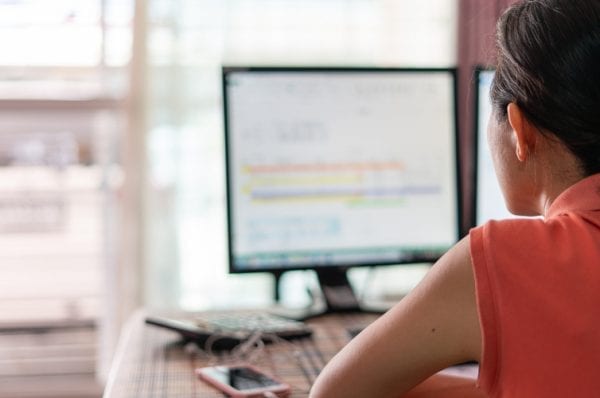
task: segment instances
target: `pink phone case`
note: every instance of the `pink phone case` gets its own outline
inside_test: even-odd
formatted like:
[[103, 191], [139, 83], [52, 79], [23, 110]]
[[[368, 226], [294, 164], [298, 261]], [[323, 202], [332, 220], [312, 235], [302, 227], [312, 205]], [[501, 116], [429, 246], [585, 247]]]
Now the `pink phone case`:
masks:
[[223, 392], [224, 392], [233, 398], [264, 398], [264, 393], [269, 392], [274, 394], [278, 397], [285, 398], [290, 394], [291, 387], [287, 384], [267, 373], [251, 365], [245, 364], [238, 364], [240, 365], [220, 366], [215, 367], [228, 367], [226, 368], [242, 367], [249, 368], [255, 372], [266, 376], [278, 383], [278, 385], [243, 391], [236, 389], [215, 379], [209, 375], [204, 373], [203, 369], [209, 369], [214, 367], [197, 368], [195, 371], [199, 378]]

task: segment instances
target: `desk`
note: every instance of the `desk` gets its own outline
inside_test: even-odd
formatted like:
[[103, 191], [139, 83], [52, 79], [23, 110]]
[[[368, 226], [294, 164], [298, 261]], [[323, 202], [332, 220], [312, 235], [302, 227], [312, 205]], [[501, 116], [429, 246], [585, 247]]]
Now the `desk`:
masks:
[[[121, 337], [104, 394], [104, 398], [157, 397], [182, 397], [223, 398], [222, 394], [196, 378], [194, 368], [209, 365], [240, 362], [226, 354], [209, 355], [192, 344], [183, 345], [177, 333], [144, 324], [144, 312], [138, 312], [130, 320]], [[349, 329], [366, 326], [377, 318], [374, 314], [337, 314], [320, 317], [307, 321], [314, 331], [313, 338], [298, 340], [290, 344], [284, 343], [270, 344], [252, 351], [249, 362], [283, 380], [292, 386], [291, 398], [307, 397], [310, 386], [320, 370], [350, 339]]]

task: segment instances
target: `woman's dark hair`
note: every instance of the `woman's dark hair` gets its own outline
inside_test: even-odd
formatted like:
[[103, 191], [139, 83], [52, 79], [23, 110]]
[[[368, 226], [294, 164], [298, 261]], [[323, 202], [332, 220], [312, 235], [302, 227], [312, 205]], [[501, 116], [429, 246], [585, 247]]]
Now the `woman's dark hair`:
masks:
[[494, 81], [492, 85], [491, 96], [496, 114], [501, 121], [506, 121], [508, 104], [513, 102], [518, 105], [530, 121], [545, 134], [553, 134], [579, 159], [582, 170], [586, 176], [600, 172], [600, 0], [524, 0], [510, 7], [498, 21], [497, 35], [498, 62]]

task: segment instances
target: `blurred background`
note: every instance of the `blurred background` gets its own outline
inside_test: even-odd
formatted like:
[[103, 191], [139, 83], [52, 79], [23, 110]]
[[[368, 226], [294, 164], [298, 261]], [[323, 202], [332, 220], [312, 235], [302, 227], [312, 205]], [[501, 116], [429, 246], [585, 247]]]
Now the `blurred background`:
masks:
[[[0, 0], [0, 397], [100, 397], [120, 331], [130, 313], [138, 307], [200, 309], [236, 305], [259, 306], [272, 303], [272, 277], [263, 274], [236, 276], [227, 274], [220, 66], [225, 65], [314, 65], [463, 67], [461, 78], [467, 86], [472, 65], [486, 61], [495, 18], [506, 1], [405, 0]], [[377, 275], [383, 292], [398, 292], [419, 280], [424, 269], [405, 267], [401, 281], [387, 287], [385, 275]], [[460, 127], [469, 146], [469, 124]], [[292, 278], [312, 278], [300, 272]], [[469, 174], [468, 160], [462, 172]], [[466, 102], [467, 90], [460, 95]]]

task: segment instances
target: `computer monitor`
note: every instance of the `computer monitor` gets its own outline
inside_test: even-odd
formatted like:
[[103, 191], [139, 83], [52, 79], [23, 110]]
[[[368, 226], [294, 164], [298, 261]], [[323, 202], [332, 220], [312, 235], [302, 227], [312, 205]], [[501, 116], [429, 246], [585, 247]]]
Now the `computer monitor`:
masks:
[[349, 286], [345, 272], [348, 267], [398, 264], [435, 261], [459, 239], [459, 197], [456, 113], [456, 71], [452, 69], [435, 69], [283, 67], [223, 67], [223, 75], [227, 203], [230, 273], [269, 271], [277, 276], [288, 270], [309, 269], [316, 270], [329, 311], [356, 310], [360, 307]]
[[495, 70], [477, 67], [474, 74], [475, 90], [475, 155], [474, 214], [474, 225], [480, 225], [491, 219], [501, 219], [515, 217], [507, 209], [495, 172], [486, 136], [488, 121], [492, 110], [490, 98], [490, 90]]

